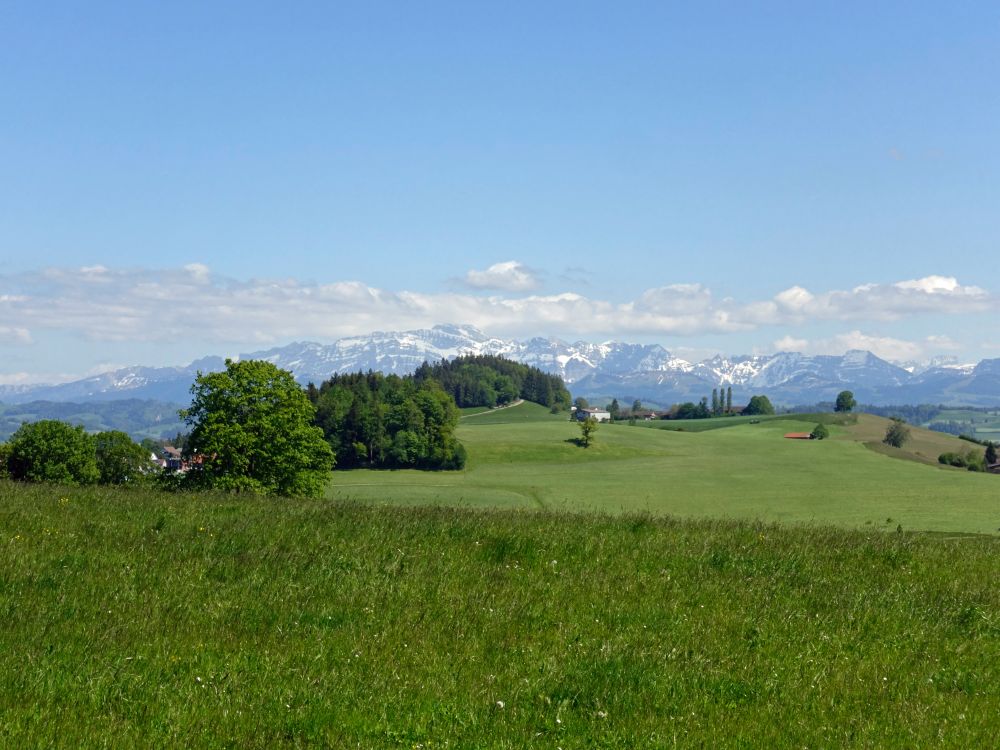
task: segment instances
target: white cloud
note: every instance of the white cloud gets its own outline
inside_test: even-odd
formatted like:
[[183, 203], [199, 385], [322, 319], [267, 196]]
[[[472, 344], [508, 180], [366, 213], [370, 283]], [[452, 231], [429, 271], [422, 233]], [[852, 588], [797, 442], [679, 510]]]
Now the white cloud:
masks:
[[494, 264], [484, 271], [470, 270], [464, 277], [463, 282], [466, 286], [476, 289], [488, 289], [512, 292], [529, 291], [537, 288], [540, 283], [537, 273], [520, 262], [512, 260]]
[[[32, 343], [32, 338], [29, 330], [23, 327], [0, 325], [0, 344], [28, 344]], [[3, 302], [2, 298], [0, 298], [0, 302]]]
[[[403, 330], [446, 322], [470, 323], [496, 335], [683, 335], [726, 334], [776, 326], [800, 325], [821, 320], [889, 320], [920, 314], [949, 314], [998, 310], [997, 297], [977, 287], [964, 286], [951, 277], [932, 277], [889, 284], [873, 284], [816, 294], [796, 285], [768, 299], [744, 302], [716, 297], [702, 284], [670, 284], [641, 292], [631, 301], [620, 303], [574, 293], [519, 296], [501, 293], [486, 296], [461, 292], [429, 293], [385, 290], [352, 280], [318, 284], [292, 280], [254, 279], [242, 281], [218, 276], [199, 263], [174, 270], [92, 269], [89, 275], [101, 278], [99, 285], [77, 269], [57, 269], [0, 278], [0, 343], [27, 343], [44, 331], [58, 331], [103, 341], [176, 341], [179, 337], [208, 343], [255, 344], [279, 343], [298, 338], [328, 339], [383, 329]], [[906, 348], [896, 340], [853, 333], [835, 344], [895, 353]], [[521, 279], [520, 263], [512, 262], [514, 268], [492, 274], [492, 278]], [[798, 348], [803, 339], [792, 338], [775, 342], [777, 348]]]
[[773, 351], [797, 352], [813, 355], [841, 355], [848, 350], [860, 350], [869, 351], [883, 359], [899, 362], [912, 361], [925, 361], [944, 350], [954, 350], [961, 347], [947, 336], [933, 335], [914, 341], [885, 336], [867, 334], [857, 329], [829, 337], [813, 340], [798, 338], [787, 335], [773, 342]]
[[806, 339], [786, 335], [773, 343], [773, 349], [777, 352], [804, 352], [809, 348], [810, 342]]
[[818, 353], [839, 354], [849, 350], [862, 350], [869, 351], [883, 359], [898, 361], [916, 360], [922, 358], [925, 353], [924, 344], [885, 336], [875, 336], [864, 333], [858, 330], [839, 334], [818, 344]]

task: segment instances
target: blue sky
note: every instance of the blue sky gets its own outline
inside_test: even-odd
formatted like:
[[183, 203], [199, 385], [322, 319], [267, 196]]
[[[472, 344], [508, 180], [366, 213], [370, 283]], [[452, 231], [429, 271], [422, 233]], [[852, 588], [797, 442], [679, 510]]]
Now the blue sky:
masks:
[[1000, 9], [996, 3], [911, 4], [907, 3], [601, 3], [296, 3], [14, 3], [0, 8], [0, 382], [58, 379], [117, 364], [176, 364], [207, 353], [237, 353], [282, 343], [449, 322], [472, 323], [498, 335], [655, 341], [688, 356], [792, 349], [831, 353], [858, 346], [898, 360], [943, 354], [971, 360], [1000, 355], [998, 238], [1000, 234]]

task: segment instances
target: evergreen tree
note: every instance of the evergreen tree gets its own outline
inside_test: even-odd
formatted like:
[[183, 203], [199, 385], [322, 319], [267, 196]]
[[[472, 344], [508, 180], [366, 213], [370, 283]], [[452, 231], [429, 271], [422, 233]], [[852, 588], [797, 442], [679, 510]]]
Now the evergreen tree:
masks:
[[620, 407], [619, 403], [616, 398], [614, 398], [608, 408], [609, 413], [612, 420], [617, 420], [620, 415]]
[[715, 388], [713, 388], [711, 399], [712, 403], [712, 407], [711, 407], [713, 416], [718, 416], [720, 410], [720, 406], [718, 390]]
[[732, 413], [732, 388], [730, 385], [727, 389], [726, 400], [726, 414]]

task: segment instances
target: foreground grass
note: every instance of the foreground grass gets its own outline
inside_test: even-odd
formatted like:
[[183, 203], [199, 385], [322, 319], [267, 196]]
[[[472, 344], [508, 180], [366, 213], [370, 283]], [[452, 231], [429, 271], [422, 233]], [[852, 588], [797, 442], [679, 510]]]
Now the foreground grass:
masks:
[[617, 748], [683, 746], [742, 747], [986, 747], [1000, 734], [1000, 541], [990, 537], [936, 537], [738, 523], [520, 512], [384, 508], [343, 503], [24, 487], [0, 482], [0, 743], [6, 747], [275, 746]]

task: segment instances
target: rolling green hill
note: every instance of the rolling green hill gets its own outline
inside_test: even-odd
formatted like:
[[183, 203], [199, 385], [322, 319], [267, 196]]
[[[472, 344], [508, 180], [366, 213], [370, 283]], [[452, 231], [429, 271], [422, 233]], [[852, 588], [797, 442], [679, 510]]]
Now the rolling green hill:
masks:
[[463, 419], [457, 434], [470, 451], [467, 467], [463, 472], [371, 471], [335, 472], [328, 497], [404, 505], [438, 504], [451, 506], [647, 512], [697, 518], [761, 519], [767, 521], [831, 523], [843, 526], [954, 532], [996, 533], [1000, 528], [1000, 477], [942, 468], [936, 464], [937, 454], [954, 446], [970, 445], [950, 436], [914, 428], [914, 441], [899, 453], [906, 461], [865, 447], [883, 436], [885, 420], [862, 417], [856, 425], [830, 425], [831, 439], [822, 441], [783, 440], [784, 432], [812, 430], [815, 414], [802, 422], [788, 417], [741, 423], [699, 433], [676, 432], [619, 425], [601, 425], [595, 445], [583, 450], [571, 442], [580, 432], [564, 415], [552, 415], [541, 406], [526, 404]]

